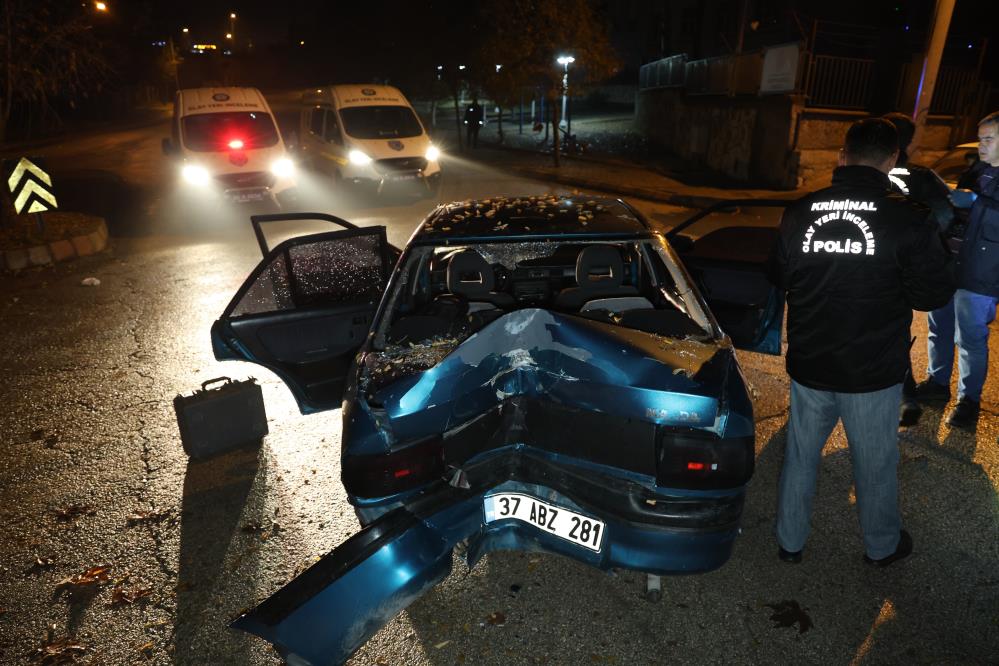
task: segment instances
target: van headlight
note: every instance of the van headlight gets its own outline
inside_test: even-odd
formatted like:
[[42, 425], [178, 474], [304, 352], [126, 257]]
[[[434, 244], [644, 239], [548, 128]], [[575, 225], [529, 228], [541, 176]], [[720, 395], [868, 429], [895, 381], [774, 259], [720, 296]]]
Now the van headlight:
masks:
[[294, 164], [289, 158], [281, 158], [272, 163], [271, 170], [274, 175], [280, 178], [284, 178], [291, 177], [294, 173], [295, 169]]
[[440, 152], [438, 148], [432, 145], [430, 145], [427, 149], [425, 154], [425, 158], [430, 162], [437, 161], [440, 156]]
[[348, 155], [349, 161], [353, 164], [361, 166], [369, 165], [373, 160], [366, 154], [358, 150], [351, 150]]
[[204, 167], [188, 164], [182, 167], [182, 177], [187, 183], [198, 186], [205, 186], [210, 180], [210, 174]]

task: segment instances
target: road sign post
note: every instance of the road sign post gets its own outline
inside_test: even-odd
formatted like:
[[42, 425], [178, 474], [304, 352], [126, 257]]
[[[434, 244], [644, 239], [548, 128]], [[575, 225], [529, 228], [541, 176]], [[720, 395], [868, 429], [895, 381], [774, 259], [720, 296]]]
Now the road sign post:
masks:
[[39, 164], [40, 160], [33, 160], [23, 157], [17, 160], [4, 160], [3, 165], [8, 186], [13, 202], [15, 214], [34, 214], [38, 233], [44, 233], [45, 224], [42, 212], [58, 208], [51, 177]]

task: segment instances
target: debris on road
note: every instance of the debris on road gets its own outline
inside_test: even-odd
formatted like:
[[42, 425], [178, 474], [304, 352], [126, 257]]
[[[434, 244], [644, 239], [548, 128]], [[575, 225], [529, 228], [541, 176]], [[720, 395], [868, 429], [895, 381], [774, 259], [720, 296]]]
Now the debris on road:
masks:
[[130, 590], [125, 589], [122, 585], [117, 585], [112, 591], [111, 605], [128, 604], [132, 604], [139, 600], [150, 596], [152, 592], [152, 586], [138, 586]]
[[505, 614], [499, 611], [491, 613], [486, 620], [489, 625], [496, 626], [503, 626], [506, 622], [506, 618]]
[[99, 565], [90, 568], [79, 574], [64, 579], [57, 584], [57, 589], [73, 587], [85, 587], [97, 584], [97, 585], [109, 583], [111, 570], [110, 565]]
[[141, 523], [159, 523], [169, 519], [174, 523], [176, 520], [173, 509], [168, 508], [158, 511], [148, 511], [140, 510], [135, 512], [127, 517], [127, 524], [131, 526]]
[[71, 522], [81, 516], [91, 516], [96, 515], [96, 509], [88, 505], [74, 503], [64, 508], [53, 510], [57, 520], [65, 522]]
[[81, 286], [90, 287], [96, 287], [100, 286], [101, 282], [98, 278], [92, 277], [86, 277], [81, 282]]
[[87, 647], [73, 640], [67, 638], [54, 641], [50, 638], [48, 643], [36, 649], [31, 655], [33, 660], [45, 666], [55, 666], [78, 663], [77, 658], [85, 654]]
[[809, 608], [802, 608], [796, 600], [784, 600], [774, 604], [764, 604], [775, 612], [768, 618], [774, 622], [774, 628], [790, 627], [797, 623], [799, 628], [799, 633], [804, 633], [813, 627], [813, 622], [807, 612]]

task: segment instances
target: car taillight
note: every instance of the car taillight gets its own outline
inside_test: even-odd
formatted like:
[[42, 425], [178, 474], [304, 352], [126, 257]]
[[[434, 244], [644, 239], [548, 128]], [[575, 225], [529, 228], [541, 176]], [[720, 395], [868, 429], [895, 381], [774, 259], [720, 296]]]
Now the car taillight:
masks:
[[746, 484], [753, 474], [755, 462], [755, 436], [720, 438], [712, 433], [686, 428], [660, 428], [657, 434], [657, 484], [666, 487], [693, 489], [712, 489], [733, 488]]
[[244, 144], [243, 140], [239, 139], [233, 139], [228, 142], [228, 147], [233, 150], [240, 150], [244, 148]]
[[341, 475], [343, 484], [349, 494], [361, 497], [380, 497], [411, 489], [440, 477], [444, 474], [443, 443], [440, 437], [433, 437], [387, 453], [372, 455], [347, 455], [343, 457]]

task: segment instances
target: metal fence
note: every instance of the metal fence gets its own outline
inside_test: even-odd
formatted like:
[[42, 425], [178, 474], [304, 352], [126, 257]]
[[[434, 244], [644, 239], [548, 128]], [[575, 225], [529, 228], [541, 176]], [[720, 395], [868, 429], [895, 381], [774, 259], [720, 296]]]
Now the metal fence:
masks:
[[829, 108], [862, 109], [866, 107], [872, 92], [874, 60], [828, 56], [812, 56], [809, 64], [804, 93], [807, 95], [807, 105]]
[[[640, 89], [669, 88], [682, 87], [690, 95], [745, 94], [760, 94], [764, 70], [764, 51], [690, 61], [686, 54], [679, 54], [643, 65], [639, 71]], [[850, 110], [866, 110], [871, 102], [877, 73], [875, 60], [811, 54], [802, 51], [795, 77], [794, 92], [805, 94], [806, 106]], [[950, 115], [962, 113], [963, 99], [980, 86], [976, 71], [955, 67], [940, 67], [930, 110], [933, 114]], [[907, 106], [910, 100], [903, 100], [905, 83], [912, 74], [910, 66], [906, 65], [901, 70], [896, 86], [896, 107]]]

